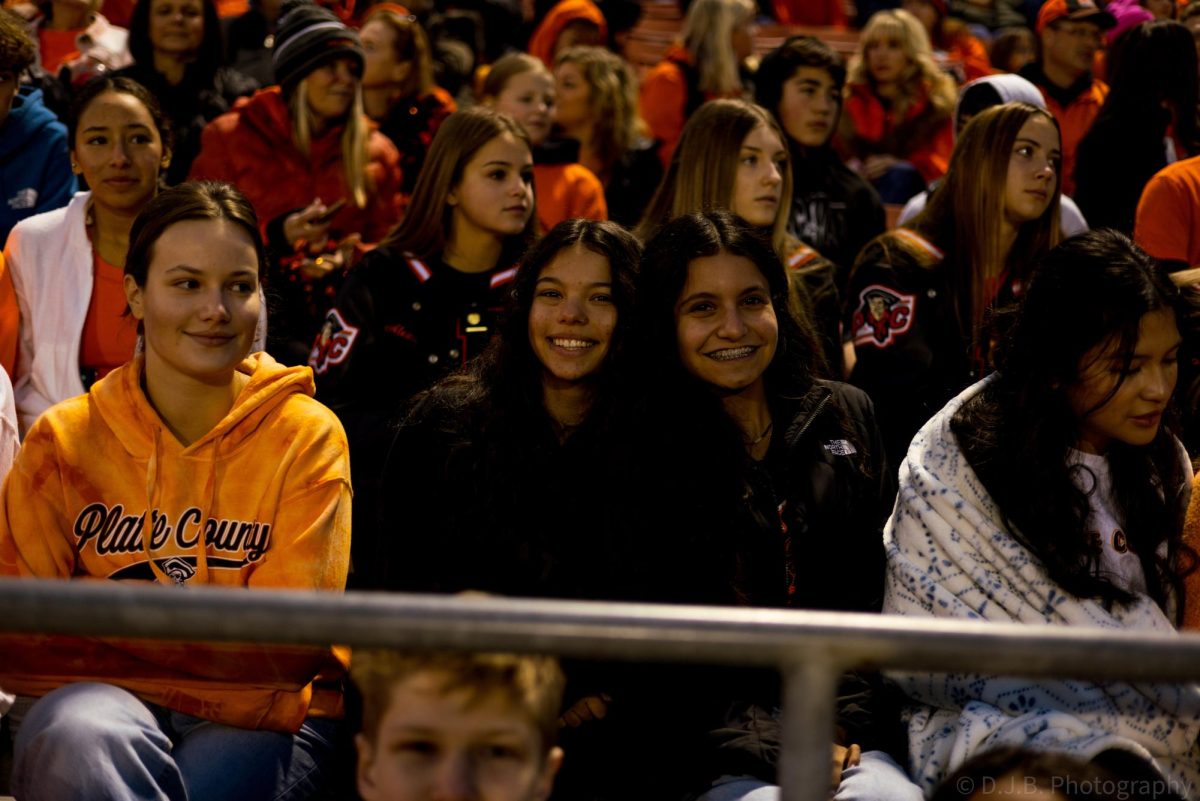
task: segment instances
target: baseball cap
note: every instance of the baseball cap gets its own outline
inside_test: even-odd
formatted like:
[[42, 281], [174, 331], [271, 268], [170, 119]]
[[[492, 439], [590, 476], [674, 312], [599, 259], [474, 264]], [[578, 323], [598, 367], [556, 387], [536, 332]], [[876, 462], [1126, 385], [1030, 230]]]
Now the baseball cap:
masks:
[[1097, 4], [1096, 0], [1046, 0], [1039, 11], [1036, 24], [1036, 29], [1039, 34], [1049, 25], [1062, 19], [1089, 21], [1098, 24], [1102, 30], [1107, 30], [1116, 24], [1116, 18], [1102, 6]]

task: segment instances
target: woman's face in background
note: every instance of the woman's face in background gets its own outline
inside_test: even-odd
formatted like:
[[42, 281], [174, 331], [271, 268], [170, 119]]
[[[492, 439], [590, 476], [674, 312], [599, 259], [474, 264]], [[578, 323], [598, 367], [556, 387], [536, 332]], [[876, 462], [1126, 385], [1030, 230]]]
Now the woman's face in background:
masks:
[[901, 79], [909, 65], [909, 59], [898, 39], [891, 37], [880, 37], [870, 41], [865, 45], [864, 56], [868, 73], [877, 84], [888, 84], [897, 82]]
[[557, 94], [556, 122], [568, 131], [595, 123], [592, 105], [591, 89], [580, 67], [572, 62], [560, 64], [555, 73]]
[[94, 201], [110, 209], [136, 212], [157, 193], [159, 172], [164, 167], [167, 154], [160, 134], [148, 109], [137, 97], [123, 92], [106, 91], [93, 98], [80, 114], [72, 154], [72, 162], [91, 188]]
[[733, 212], [748, 223], [757, 227], [767, 227], [775, 224], [782, 201], [782, 192], [784, 171], [789, 169], [787, 151], [784, 144], [772, 128], [764, 124], [758, 124], [746, 137], [739, 151], [734, 194], [731, 205]]
[[153, 49], [157, 52], [182, 57], [194, 55], [199, 51], [204, 37], [204, 19], [203, 6], [200, 0], [151, 0], [148, 35]]

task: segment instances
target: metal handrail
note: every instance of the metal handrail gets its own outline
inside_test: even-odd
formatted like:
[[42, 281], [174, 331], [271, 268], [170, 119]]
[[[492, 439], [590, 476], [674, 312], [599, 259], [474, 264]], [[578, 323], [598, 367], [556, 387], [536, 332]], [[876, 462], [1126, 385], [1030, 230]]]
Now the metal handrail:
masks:
[[854, 668], [1180, 682], [1200, 681], [1200, 634], [1173, 635], [1094, 629], [785, 610], [603, 603], [466, 596], [455, 597], [355, 592], [342, 594], [281, 590], [255, 590], [197, 587], [180, 592], [154, 585], [103, 582], [0, 579], [0, 631], [265, 643], [552, 653], [566, 657], [773, 667], [784, 673], [783, 750], [779, 769], [784, 801], [824, 801], [827, 797], [830, 736], [834, 718], [834, 693], [840, 672]]

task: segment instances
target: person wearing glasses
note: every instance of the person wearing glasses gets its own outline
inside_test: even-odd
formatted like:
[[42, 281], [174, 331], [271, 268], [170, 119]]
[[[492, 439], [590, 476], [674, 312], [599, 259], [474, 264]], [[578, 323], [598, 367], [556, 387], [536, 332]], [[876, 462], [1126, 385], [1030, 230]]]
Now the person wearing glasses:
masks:
[[1116, 19], [1093, 0], [1049, 0], [1040, 8], [1035, 29], [1041, 42], [1041, 59], [1026, 66], [1020, 73], [1036, 85], [1044, 96], [1047, 106], [1058, 122], [1062, 133], [1062, 164], [1061, 177], [1063, 194], [1073, 195], [1075, 190], [1074, 177], [1077, 147], [1097, 116], [1109, 90], [1108, 85], [1093, 76], [1092, 70], [1095, 57], [1103, 42], [1103, 32], [1115, 25]]

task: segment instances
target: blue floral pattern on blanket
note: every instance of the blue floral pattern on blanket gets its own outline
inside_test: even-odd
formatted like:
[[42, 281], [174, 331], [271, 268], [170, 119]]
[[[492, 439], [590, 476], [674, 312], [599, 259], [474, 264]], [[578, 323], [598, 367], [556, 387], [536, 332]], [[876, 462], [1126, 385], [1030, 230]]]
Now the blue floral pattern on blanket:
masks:
[[[1145, 595], [1129, 606], [1105, 609], [1100, 603], [1071, 596], [1049, 579], [1036, 557], [1014, 539], [1000, 521], [1000, 512], [962, 453], [949, 425], [955, 410], [986, 383], [986, 379], [957, 396], [918, 432], [899, 471], [900, 493], [884, 533], [888, 562], [883, 613], [890, 614], [1167, 632], [1175, 630], [1160, 608]], [[1200, 685], [1153, 685], [954, 674], [900, 674], [892, 676], [912, 701], [905, 712], [908, 725], [910, 772], [926, 792], [976, 753], [1012, 744], [1065, 752], [1087, 759], [1113, 747], [1127, 750], [1152, 761], [1180, 794], [1200, 800]]]

